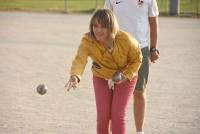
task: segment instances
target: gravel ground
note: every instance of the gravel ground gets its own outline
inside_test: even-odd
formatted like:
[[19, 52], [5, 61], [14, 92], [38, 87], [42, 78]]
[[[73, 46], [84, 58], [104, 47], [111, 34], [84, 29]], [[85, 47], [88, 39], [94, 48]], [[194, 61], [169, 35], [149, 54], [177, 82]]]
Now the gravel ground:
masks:
[[[91, 80], [92, 75], [90, 70], [91, 62], [90, 59], [78, 89], [74, 91], [66, 92], [64, 90], [65, 79], [68, 79], [71, 62], [79, 44], [82, 36], [88, 30], [91, 14], [85, 15], [76, 15], [37, 13], [15, 12], [1, 12], [0, 13], [0, 109], [0, 134], [96, 134], [96, 115], [94, 95]], [[148, 99], [148, 104], [145, 122], [145, 130], [146, 134], [199, 134], [200, 130], [200, 89], [199, 85], [200, 79], [200, 19], [182, 18], [169, 18], [159, 17], [159, 47], [161, 54], [160, 60], [155, 64], [151, 64], [150, 78], [147, 91]], [[127, 112], [127, 134], [134, 134], [135, 130], [133, 115], [133, 103], [131, 99]], [[42, 96], [36, 93], [35, 87], [42, 82], [48, 86], [48, 93]]]

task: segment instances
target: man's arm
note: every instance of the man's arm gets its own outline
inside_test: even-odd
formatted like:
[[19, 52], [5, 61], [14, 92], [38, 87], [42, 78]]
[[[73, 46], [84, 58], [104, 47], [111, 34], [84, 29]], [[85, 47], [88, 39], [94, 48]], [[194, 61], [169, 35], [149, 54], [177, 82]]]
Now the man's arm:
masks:
[[159, 51], [157, 49], [158, 33], [158, 19], [155, 15], [155, 17], [149, 17], [150, 33], [150, 48], [151, 56], [150, 58], [153, 63], [155, 63], [155, 62], [159, 57]]
[[158, 26], [158, 18], [156, 17], [149, 17], [150, 32], [150, 47], [153, 48], [151, 47], [157, 48], [157, 42], [158, 30], [157, 26], [158, 28], [157, 24]]

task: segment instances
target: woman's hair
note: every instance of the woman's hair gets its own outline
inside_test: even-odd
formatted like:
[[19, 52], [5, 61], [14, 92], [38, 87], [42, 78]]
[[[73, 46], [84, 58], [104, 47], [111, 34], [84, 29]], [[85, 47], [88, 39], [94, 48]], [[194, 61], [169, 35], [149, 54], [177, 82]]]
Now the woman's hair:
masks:
[[103, 27], [107, 29], [108, 29], [109, 33], [110, 31], [110, 36], [113, 40], [114, 39], [118, 31], [119, 27], [115, 17], [111, 10], [107, 9], [98, 9], [93, 15], [90, 21], [90, 27], [89, 25], [90, 33], [91, 37], [95, 39], [95, 36], [93, 30], [93, 26], [96, 22], [96, 21]]

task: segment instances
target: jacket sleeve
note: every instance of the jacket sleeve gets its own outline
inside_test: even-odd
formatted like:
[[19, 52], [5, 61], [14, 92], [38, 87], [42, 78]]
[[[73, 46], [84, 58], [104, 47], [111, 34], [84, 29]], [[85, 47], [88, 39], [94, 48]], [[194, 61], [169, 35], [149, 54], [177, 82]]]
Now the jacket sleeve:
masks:
[[128, 63], [126, 67], [126, 68], [123, 69], [123, 73], [126, 77], [127, 78], [130, 80], [132, 80], [137, 74], [139, 69], [142, 62], [142, 55], [141, 50], [139, 46], [139, 44], [136, 40], [132, 40], [130, 44], [131, 44], [130, 47], [128, 54]]
[[82, 39], [76, 55], [75, 58], [72, 63], [71, 70], [70, 74], [72, 75], [76, 75], [79, 79], [80, 80], [83, 73], [85, 69], [85, 67], [87, 63], [87, 59], [89, 55], [88, 43], [89, 43], [88, 39], [85, 37], [82, 38]]

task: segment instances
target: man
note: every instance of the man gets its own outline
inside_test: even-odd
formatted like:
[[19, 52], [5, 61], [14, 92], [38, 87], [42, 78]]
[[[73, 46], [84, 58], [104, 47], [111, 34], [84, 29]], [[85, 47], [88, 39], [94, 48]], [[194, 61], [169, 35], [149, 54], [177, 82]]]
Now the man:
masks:
[[[138, 73], [138, 79], [134, 94], [134, 111], [135, 123], [137, 134], [144, 134], [143, 129], [145, 111], [146, 103], [146, 96], [145, 89], [147, 84], [149, 71], [149, 59], [154, 63], [159, 57], [159, 52], [157, 48], [157, 21], [157, 17], [159, 13], [156, 0], [105, 0], [104, 8], [105, 8], [109, 9], [113, 11], [118, 21], [120, 29], [124, 30], [124, 31], [128, 32], [139, 41], [143, 56], [143, 62]], [[150, 42], [149, 39], [149, 34], [150, 36]], [[150, 50], [149, 52], [149, 48], [150, 46]]]

